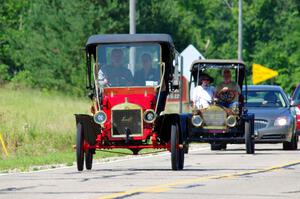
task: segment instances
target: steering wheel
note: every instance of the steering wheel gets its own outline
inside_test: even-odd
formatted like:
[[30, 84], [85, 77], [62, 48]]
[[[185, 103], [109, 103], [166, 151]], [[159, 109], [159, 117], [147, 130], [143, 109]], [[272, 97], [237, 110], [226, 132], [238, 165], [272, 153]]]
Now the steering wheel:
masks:
[[235, 97], [235, 91], [233, 90], [227, 89], [229, 90], [223, 91], [221, 90], [218, 95], [219, 96], [219, 100], [223, 102], [229, 103], [233, 101]]

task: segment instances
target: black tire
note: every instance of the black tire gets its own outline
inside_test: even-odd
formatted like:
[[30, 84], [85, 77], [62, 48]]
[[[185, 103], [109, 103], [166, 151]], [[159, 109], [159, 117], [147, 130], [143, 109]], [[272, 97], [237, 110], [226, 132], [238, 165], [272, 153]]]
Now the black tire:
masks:
[[91, 149], [89, 150], [85, 153], [85, 165], [87, 170], [91, 170], [92, 169], [93, 159], [93, 152]]
[[77, 168], [78, 171], [82, 171], [83, 170], [84, 158], [83, 141], [83, 129], [81, 124], [79, 122], [77, 125], [77, 133], [76, 152]]
[[214, 151], [221, 150], [222, 149], [221, 144], [213, 143], [209, 144], [211, 145], [211, 150]]
[[211, 144], [211, 149], [212, 151], [225, 150], [227, 149], [227, 144], [225, 143], [211, 143], [210, 146]]
[[245, 124], [245, 137], [246, 153], [249, 154], [254, 154], [255, 152], [255, 144], [254, 139], [252, 135], [252, 131], [250, 130], [252, 130], [250, 122], [246, 121]]
[[185, 154], [188, 154], [189, 150], [189, 144], [185, 144], [183, 149]]
[[297, 150], [298, 148], [298, 135], [296, 135], [294, 134], [292, 138], [291, 142], [283, 142], [283, 150]]
[[179, 141], [179, 134], [178, 125], [172, 125], [171, 128], [171, 162], [172, 170], [182, 170], [184, 166], [184, 150], [178, 147]]

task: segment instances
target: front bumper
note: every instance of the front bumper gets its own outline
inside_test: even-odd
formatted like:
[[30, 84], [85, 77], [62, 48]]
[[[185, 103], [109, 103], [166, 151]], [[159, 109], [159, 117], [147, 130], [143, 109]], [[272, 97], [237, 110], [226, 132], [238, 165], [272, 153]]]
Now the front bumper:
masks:
[[292, 128], [291, 126], [284, 126], [280, 127], [276, 126], [278, 127], [269, 127], [257, 130], [256, 129], [254, 133], [255, 135], [255, 141], [257, 142], [274, 143], [278, 143], [287, 141], [291, 141], [292, 135], [293, 135]]

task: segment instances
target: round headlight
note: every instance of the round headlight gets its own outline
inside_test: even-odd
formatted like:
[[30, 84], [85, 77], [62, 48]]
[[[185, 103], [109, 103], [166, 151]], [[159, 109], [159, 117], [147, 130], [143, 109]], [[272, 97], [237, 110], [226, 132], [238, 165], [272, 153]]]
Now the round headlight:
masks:
[[104, 124], [107, 119], [107, 117], [105, 113], [106, 112], [101, 111], [99, 111], [95, 113], [94, 118], [95, 123], [100, 124]]
[[153, 111], [155, 110], [149, 109], [145, 111], [144, 114], [144, 121], [147, 123], [153, 123], [156, 118], [156, 113]]
[[288, 124], [289, 122], [288, 118], [286, 117], [279, 117], [275, 120], [274, 125], [275, 126], [284, 126]]
[[232, 127], [233, 127], [237, 124], [237, 120], [236, 116], [231, 115], [227, 117], [226, 122], [227, 126]]
[[193, 116], [191, 121], [194, 126], [199, 127], [202, 125], [203, 121], [203, 119], [199, 116], [201, 115], [195, 115]]

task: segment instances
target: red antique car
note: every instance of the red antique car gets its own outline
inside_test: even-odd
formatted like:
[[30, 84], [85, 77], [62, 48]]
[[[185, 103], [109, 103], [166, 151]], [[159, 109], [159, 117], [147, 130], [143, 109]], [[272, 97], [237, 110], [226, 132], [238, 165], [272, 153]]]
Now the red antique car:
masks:
[[178, 87], [178, 79], [173, 77], [177, 72], [177, 67], [174, 67], [173, 62], [177, 55], [171, 36], [164, 34], [112, 34], [110, 35], [94, 35], [89, 38], [86, 45], [87, 73], [87, 88], [90, 92], [89, 96], [92, 100], [91, 111], [91, 115], [83, 114], [76, 114], [77, 136], [76, 150], [77, 156], [77, 169], [82, 172], [85, 159], [86, 169], [92, 169], [92, 164], [93, 156], [98, 149], [108, 149], [123, 148], [131, 150], [134, 155], [138, 154], [140, 150], [147, 148], [160, 149], [166, 149], [171, 151], [171, 164], [173, 170], [183, 170], [184, 154], [182, 133], [179, 128], [178, 121], [178, 114], [164, 114], [164, 108], [169, 91]]

